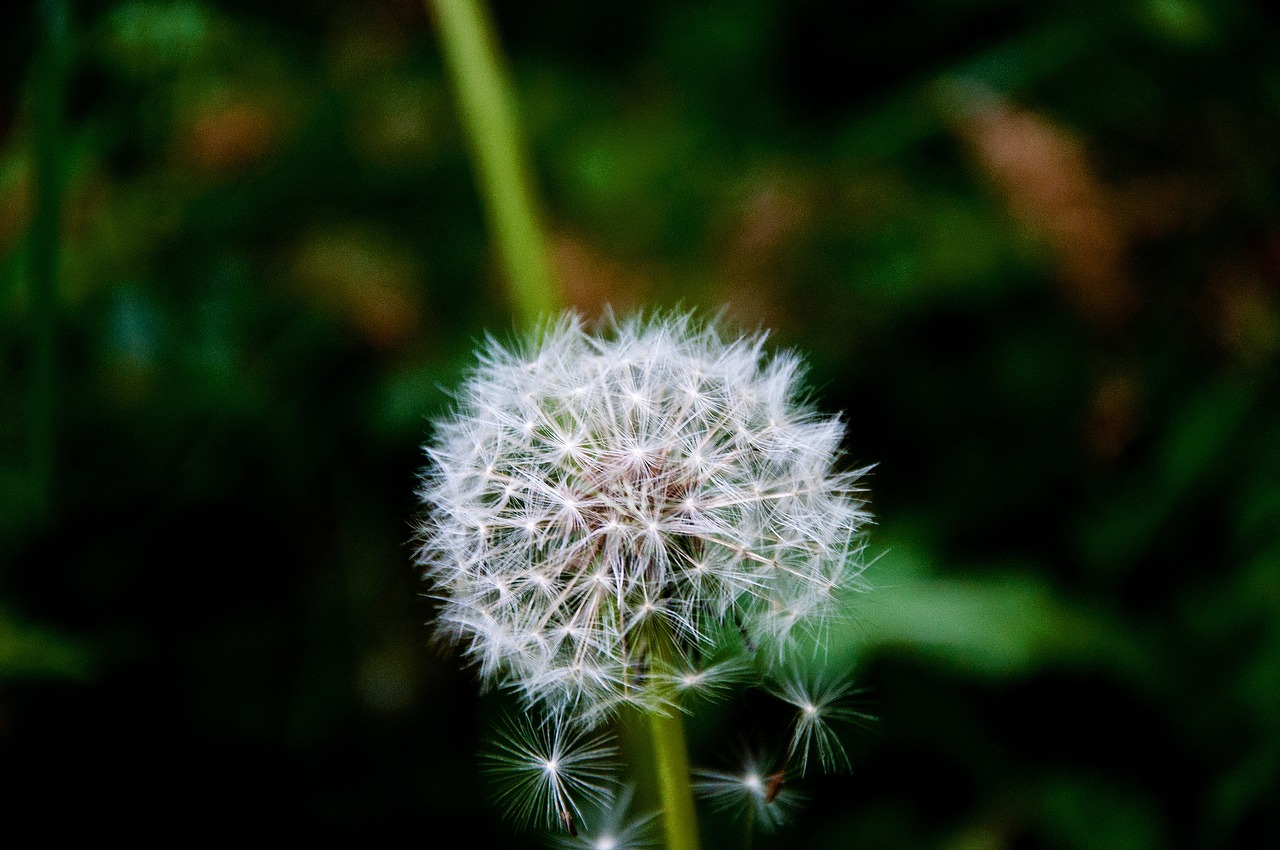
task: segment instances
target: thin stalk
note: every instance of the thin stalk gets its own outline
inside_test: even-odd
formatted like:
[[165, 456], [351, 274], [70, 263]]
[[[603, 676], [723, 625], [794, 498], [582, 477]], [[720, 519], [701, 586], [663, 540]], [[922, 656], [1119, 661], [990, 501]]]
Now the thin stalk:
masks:
[[429, 10], [433, 10], [446, 65], [450, 75], [468, 138], [490, 229], [495, 237], [516, 314], [523, 323], [532, 324], [557, 309], [559, 298], [534, 200], [533, 179], [517, 123], [515, 100], [490, 21], [481, 0], [426, 0]]
[[64, 119], [65, 89], [69, 66], [68, 10], [65, 0], [44, 0], [36, 10], [42, 35], [33, 70], [33, 96], [35, 203], [29, 234], [27, 266], [31, 343], [30, 383], [27, 410], [27, 430], [32, 512], [38, 522], [46, 520], [51, 504], [55, 464], [56, 385], [57, 381], [56, 344], [58, 273], [61, 251], [60, 243], [65, 134]]
[[699, 846], [697, 824], [682, 717], [678, 711], [672, 710], [667, 713], [652, 712], [649, 717], [650, 729], [655, 759], [655, 765], [662, 805], [666, 850], [696, 850]]

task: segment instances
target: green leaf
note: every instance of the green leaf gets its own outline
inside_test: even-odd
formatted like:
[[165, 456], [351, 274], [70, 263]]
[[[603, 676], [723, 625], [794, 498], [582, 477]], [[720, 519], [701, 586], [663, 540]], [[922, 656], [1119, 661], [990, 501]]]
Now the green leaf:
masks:
[[926, 554], [907, 545], [895, 545], [870, 568], [868, 576], [875, 589], [847, 600], [849, 626], [832, 635], [829, 647], [832, 655], [853, 659], [890, 649], [914, 651], [978, 676], [999, 678], [1025, 674], [1050, 665], [1111, 670], [1127, 680], [1148, 680], [1153, 670], [1148, 649], [1109, 613], [1068, 600], [1028, 567], [960, 578], [931, 576]]
[[81, 642], [52, 630], [20, 621], [6, 612], [0, 611], [0, 680], [31, 679], [54, 679], [81, 681], [88, 679], [91, 672], [90, 652]]

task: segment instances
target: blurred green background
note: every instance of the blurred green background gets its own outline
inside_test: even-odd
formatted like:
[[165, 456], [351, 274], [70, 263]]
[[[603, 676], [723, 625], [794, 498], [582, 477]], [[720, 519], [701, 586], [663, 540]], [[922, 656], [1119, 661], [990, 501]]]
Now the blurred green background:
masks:
[[[853, 773], [798, 782], [811, 799], [792, 825], [755, 846], [846, 848], [1259, 848], [1280, 846], [1280, 8], [1265, 2], [920, 0], [862, 8], [829, 0], [603, 3], [501, 0], [492, 10], [512, 66], [565, 300], [594, 315], [603, 304], [726, 307], [730, 322], [807, 352], [818, 403], [848, 415], [848, 463], [872, 464], [872, 583], [830, 651], [852, 665], [878, 723], [848, 736]], [[410, 541], [420, 444], [483, 332], [513, 328], [429, 15], [413, 0], [45, 2], [0, 11], [0, 808], [7, 832], [30, 820], [51, 836], [85, 828], [144, 839], [223, 835], [273, 843], [314, 835], [359, 845], [437, 846], [454, 830], [475, 846], [540, 846], [499, 821], [473, 754], [510, 702], [478, 688], [450, 650], [432, 646]], [[693, 760], [714, 766], [733, 754], [752, 707], [733, 702], [692, 723]]]

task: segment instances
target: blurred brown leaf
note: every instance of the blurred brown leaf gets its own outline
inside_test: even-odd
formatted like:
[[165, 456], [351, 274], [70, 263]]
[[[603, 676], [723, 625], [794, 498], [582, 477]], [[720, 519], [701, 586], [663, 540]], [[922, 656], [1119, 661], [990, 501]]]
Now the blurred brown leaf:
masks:
[[749, 185], [730, 225], [717, 260], [719, 284], [715, 295], [738, 320], [748, 326], [761, 324], [778, 329], [795, 324], [789, 320], [794, 300], [787, 294], [788, 259], [797, 242], [812, 222], [815, 204], [812, 186], [799, 175], [775, 171], [757, 178]]
[[1258, 365], [1268, 363], [1280, 349], [1280, 293], [1275, 278], [1268, 279], [1259, 267], [1241, 258], [1235, 259], [1210, 272], [1207, 289], [1210, 314], [1217, 337], [1225, 348], [1243, 362]]
[[298, 291], [322, 309], [332, 313], [361, 333], [372, 346], [382, 349], [396, 348], [408, 342], [419, 330], [422, 320], [420, 300], [417, 294], [423, 274], [420, 262], [410, 250], [395, 243], [384, 234], [358, 226], [337, 226], [312, 232], [293, 248], [288, 264], [288, 273]]
[[0, 251], [6, 251], [20, 240], [28, 227], [34, 195], [34, 184], [29, 165], [25, 160], [12, 160], [0, 175]]
[[1014, 216], [1045, 242], [1057, 261], [1063, 297], [1099, 329], [1114, 331], [1124, 326], [1140, 301], [1128, 273], [1126, 256], [1129, 234], [1114, 206], [1112, 192], [1098, 176], [1082, 142], [1045, 116], [1017, 107], [994, 95], [975, 96], [957, 109], [956, 133], [968, 146], [977, 165], [1005, 201]]
[[1131, 442], [1137, 433], [1138, 384], [1132, 375], [1122, 372], [1113, 372], [1102, 376], [1094, 390], [1090, 405], [1089, 425], [1086, 437], [1088, 448], [1092, 455], [1103, 460], [1115, 460]]
[[179, 159], [202, 171], [220, 173], [239, 171], [260, 162], [279, 141], [284, 129], [280, 110], [268, 102], [243, 96], [234, 96], [227, 99], [218, 98], [199, 104], [177, 129], [176, 147]]
[[606, 305], [622, 310], [644, 303], [652, 293], [652, 274], [644, 269], [638, 269], [611, 258], [599, 247], [580, 235], [561, 230], [552, 237], [553, 261], [560, 285], [563, 302], [589, 315], [598, 315]]

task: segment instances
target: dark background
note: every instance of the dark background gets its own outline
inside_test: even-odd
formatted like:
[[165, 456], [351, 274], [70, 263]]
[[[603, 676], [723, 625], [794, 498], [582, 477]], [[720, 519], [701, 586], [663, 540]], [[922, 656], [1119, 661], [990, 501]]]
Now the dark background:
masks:
[[[1280, 247], [1280, 19], [1272, 4], [1198, 0], [1057, 3], [927, 0], [863, 7], [817, 0], [614, 4], [495, 2], [494, 15], [515, 76], [565, 300], [592, 314], [603, 304], [726, 307], [729, 322], [806, 352], [820, 406], [847, 414], [849, 465], [871, 464], [873, 592], [857, 598], [831, 654], [854, 669], [877, 723], [847, 736], [853, 772], [795, 783], [811, 797], [793, 824], [755, 846], [944, 848], [1280, 847]], [[0, 12], [0, 814], [6, 825], [180, 842], [213, 834], [274, 844], [314, 836], [349, 844], [536, 846], [501, 821], [473, 756], [510, 702], [479, 689], [448, 648], [433, 647], [410, 544], [419, 446], [486, 328], [505, 335], [513, 326], [428, 15], [411, 0], [260, 2], [71, 3], [65, 42], [49, 41], [51, 3]], [[737, 700], [690, 721], [697, 763], [729, 760], [755, 709]], [[40, 301], [41, 269], [56, 271], [56, 299]], [[40, 217], [50, 196], [62, 199], [61, 219]]]

